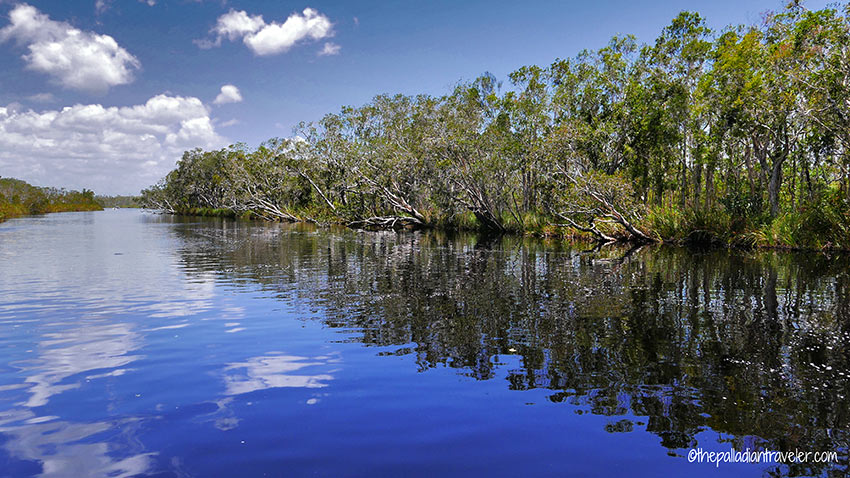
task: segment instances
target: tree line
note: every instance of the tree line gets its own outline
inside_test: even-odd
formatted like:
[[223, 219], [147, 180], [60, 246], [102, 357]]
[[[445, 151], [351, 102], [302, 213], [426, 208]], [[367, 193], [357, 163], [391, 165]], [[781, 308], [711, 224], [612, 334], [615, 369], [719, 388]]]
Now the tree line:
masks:
[[380, 95], [361, 107], [346, 107], [315, 122], [299, 124], [292, 139], [274, 138], [253, 149], [241, 143], [216, 151], [189, 150], [163, 181], [143, 191], [142, 205], [174, 213], [244, 215], [274, 220], [341, 223], [360, 228], [438, 227], [480, 229], [570, 236], [582, 235], [601, 241], [686, 241], [815, 248], [850, 248], [850, 4], [813, 11], [794, 1], [779, 12], [767, 13], [758, 25], [727, 27], [715, 32], [697, 12], [680, 12], [651, 44], [638, 44], [634, 36], [614, 36], [606, 46], [543, 66], [525, 66], [509, 74], [506, 84], [490, 74], [459, 84], [446, 95]]
[[87, 211], [101, 210], [102, 206], [97, 202], [93, 191], [85, 189], [81, 191], [60, 189], [49, 187], [39, 187], [31, 185], [22, 180], [11, 178], [0, 178], [0, 222], [10, 218], [26, 215], [50, 213], [54, 212]]
[[104, 195], [94, 195], [94, 200], [104, 208], [140, 208], [140, 196], [124, 195], [116, 195], [112, 196]]

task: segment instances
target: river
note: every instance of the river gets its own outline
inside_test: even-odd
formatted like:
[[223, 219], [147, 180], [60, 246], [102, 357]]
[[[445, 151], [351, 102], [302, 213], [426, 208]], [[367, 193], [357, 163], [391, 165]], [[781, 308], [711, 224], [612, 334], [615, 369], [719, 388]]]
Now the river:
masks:
[[[0, 225], [0, 476], [86, 477], [329, 476], [845, 476], [850, 426], [850, 262], [845, 256], [761, 251], [691, 250], [667, 247], [593, 249], [518, 237], [493, 238], [435, 232], [362, 232], [297, 225], [165, 216], [130, 209], [17, 218]], [[839, 463], [691, 463], [689, 450], [722, 450], [837, 451]]]

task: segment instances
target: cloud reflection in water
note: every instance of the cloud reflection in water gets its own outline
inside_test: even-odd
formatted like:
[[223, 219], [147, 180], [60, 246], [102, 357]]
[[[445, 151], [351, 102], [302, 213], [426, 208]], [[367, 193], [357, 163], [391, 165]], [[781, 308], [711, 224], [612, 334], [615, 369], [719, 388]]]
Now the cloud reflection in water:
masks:
[[244, 394], [260, 390], [283, 387], [312, 388], [322, 388], [328, 386], [326, 382], [333, 380], [333, 376], [326, 373], [313, 375], [292, 373], [307, 367], [326, 365], [328, 362], [326, 357], [310, 359], [306, 357], [292, 356], [280, 354], [273, 354], [264, 356], [255, 357], [243, 362], [229, 364], [225, 369], [226, 373], [224, 378], [226, 389], [225, 394], [229, 396]]

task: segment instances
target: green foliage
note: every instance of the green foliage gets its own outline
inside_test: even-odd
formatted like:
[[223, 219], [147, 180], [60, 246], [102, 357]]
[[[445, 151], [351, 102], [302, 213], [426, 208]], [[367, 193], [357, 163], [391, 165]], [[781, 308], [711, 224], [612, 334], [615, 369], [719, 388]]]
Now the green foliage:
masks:
[[747, 192], [739, 190], [730, 190], [724, 197], [719, 200], [720, 203], [736, 222], [733, 226], [734, 231], [739, 232], [747, 227], [747, 223], [756, 224], [761, 224], [768, 221], [770, 217], [765, 214], [764, 204], [760, 195], [752, 196]]
[[686, 229], [684, 215], [679, 208], [671, 205], [651, 207], [646, 218], [646, 228], [654, 233], [659, 240], [667, 242], [671, 242], [688, 235], [684, 232]]
[[647, 228], [654, 233], [659, 240], [669, 242], [702, 243], [729, 243], [737, 233], [743, 232], [736, 231], [733, 217], [723, 208], [704, 209], [688, 206], [681, 208], [675, 205], [668, 204], [663, 206], [652, 207], [647, 215]]
[[41, 214], [55, 212], [86, 211], [101, 210], [102, 208], [94, 199], [94, 194], [91, 190], [75, 191], [67, 191], [63, 189], [37, 187], [20, 180], [12, 178], [0, 178], [0, 220], [31, 214]]
[[764, 246], [786, 248], [790, 248], [794, 243], [795, 237], [797, 237], [801, 222], [800, 216], [796, 213], [788, 212], [780, 215], [757, 230], [754, 235], [757, 244]]
[[141, 207], [141, 196], [124, 196], [120, 195], [112, 196], [103, 196], [99, 195], [94, 197], [95, 201], [103, 208], [137, 208]]
[[806, 234], [800, 238], [799, 244], [804, 247], [815, 248], [819, 249], [825, 247], [850, 248], [850, 202], [845, 194], [837, 188], [832, 188], [823, 195], [814, 203], [804, 206], [800, 209], [802, 230]]
[[239, 144], [216, 151], [187, 150], [174, 171], [142, 194], [141, 205], [172, 212], [245, 215], [262, 219], [347, 224], [358, 227], [430, 227], [520, 232], [554, 236], [584, 236], [604, 241], [619, 240], [700, 242], [798, 247], [850, 247], [846, 235], [846, 202], [850, 194], [850, 25], [847, 13], [831, 8], [809, 11], [794, 2], [755, 26], [728, 27], [715, 33], [697, 12], [679, 13], [651, 44], [639, 46], [633, 36], [616, 36], [601, 48], [543, 66], [527, 65], [509, 74], [506, 86], [489, 72], [440, 96], [380, 95], [361, 107], [347, 106], [317, 122], [299, 125], [293, 139], [271, 139], [255, 149]]
[[765, 225], [757, 231], [757, 240], [760, 245], [785, 248], [826, 249], [832, 248], [845, 249], [850, 248], [850, 203], [842, 192], [835, 187], [821, 195], [812, 201], [800, 207], [797, 211], [784, 213], [770, 223]]
[[729, 241], [732, 231], [732, 218], [723, 208], [707, 209], [690, 207], [685, 209], [683, 216], [684, 228], [683, 232], [687, 233], [682, 240], [696, 242], [725, 243]]

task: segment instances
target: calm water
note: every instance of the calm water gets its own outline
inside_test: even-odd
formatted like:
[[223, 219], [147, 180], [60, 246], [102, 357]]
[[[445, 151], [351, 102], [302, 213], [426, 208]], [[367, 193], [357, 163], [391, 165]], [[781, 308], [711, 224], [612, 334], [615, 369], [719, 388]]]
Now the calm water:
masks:
[[[363, 233], [296, 226], [160, 216], [133, 211], [103, 211], [17, 219], [0, 224], [0, 476], [91, 477], [158, 476], [423, 476], [446, 475], [537, 476], [845, 476], [850, 416], [850, 263], [844, 258], [812, 254], [700, 252], [669, 248], [613, 249], [595, 252], [515, 238], [491, 239], [430, 233]], [[731, 447], [840, 452], [840, 464], [793, 466], [688, 463], [688, 449], [727, 450]]]

